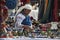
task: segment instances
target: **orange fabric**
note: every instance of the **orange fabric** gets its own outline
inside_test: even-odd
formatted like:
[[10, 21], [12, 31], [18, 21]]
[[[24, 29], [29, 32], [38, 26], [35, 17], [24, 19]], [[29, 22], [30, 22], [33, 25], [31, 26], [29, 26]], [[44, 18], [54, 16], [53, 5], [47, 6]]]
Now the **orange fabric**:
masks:
[[46, 0], [45, 3], [44, 14], [46, 13], [46, 10], [48, 6], [48, 0]]
[[30, 3], [30, 0], [26, 0], [27, 3]]

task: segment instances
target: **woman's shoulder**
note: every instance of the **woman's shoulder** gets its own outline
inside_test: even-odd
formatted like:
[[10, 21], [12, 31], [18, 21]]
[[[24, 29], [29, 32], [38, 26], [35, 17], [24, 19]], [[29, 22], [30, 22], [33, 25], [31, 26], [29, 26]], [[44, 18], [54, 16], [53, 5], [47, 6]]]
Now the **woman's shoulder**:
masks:
[[22, 13], [18, 13], [20, 14], [17, 14], [17, 17], [25, 17]]

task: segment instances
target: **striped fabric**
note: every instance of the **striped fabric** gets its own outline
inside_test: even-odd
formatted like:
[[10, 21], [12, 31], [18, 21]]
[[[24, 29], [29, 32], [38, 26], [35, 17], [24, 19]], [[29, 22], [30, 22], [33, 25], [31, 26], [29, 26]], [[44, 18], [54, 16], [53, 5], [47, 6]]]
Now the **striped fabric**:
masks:
[[58, 21], [58, 14], [57, 16], [58, 10], [58, 0], [40, 0], [39, 13], [38, 19], [39, 19], [41, 23], [45, 23], [53, 21]]

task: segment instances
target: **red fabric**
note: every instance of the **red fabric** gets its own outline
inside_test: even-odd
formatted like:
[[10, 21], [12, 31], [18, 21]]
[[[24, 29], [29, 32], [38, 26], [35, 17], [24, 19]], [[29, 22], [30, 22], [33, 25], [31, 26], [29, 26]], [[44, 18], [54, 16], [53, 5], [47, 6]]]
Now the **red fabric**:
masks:
[[5, 2], [4, 1], [0, 1], [0, 5], [3, 4], [1, 5], [5, 5]]
[[0, 13], [2, 15], [2, 19], [5, 20], [8, 16], [8, 11], [7, 7], [4, 6], [3, 8], [2, 6], [0, 10], [3, 10], [3, 13], [2, 14]]
[[46, 31], [47, 30], [46, 27], [42, 27], [42, 31]]
[[[2, 21], [2, 22], [7, 18], [8, 14], [8, 10], [6, 6], [5, 7], [5, 2], [6, 1], [2, 0], [0, 2], [0, 16], [1, 20], [0, 21]], [[3, 9], [3, 14], [2, 12]]]
[[1, 38], [6, 38], [6, 36], [4, 35], [0, 37]]
[[8, 15], [8, 11], [7, 7], [4, 7], [3, 10], [4, 21], [6, 19]]
[[60, 15], [59, 17], [59, 22], [60, 20]]
[[27, 3], [30, 3], [30, 0], [26, 0]]
[[54, 4], [53, 11], [53, 21], [58, 21], [58, 0], [54, 0]]
[[30, 19], [33, 20], [33, 17], [31, 15]]
[[[1, 36], [0, 37], [1, 38], [7, 38], [7, 36], [5, 35]], [[9, 38], [13, 38], [13, 36], [8, 36]]]
[[47, 29], [46, 25], [41, 25], [41, 27], [42, 31], [46, 31]]
[[30, 0], [19, 0], [24, 3], [22, 4], [25, 5], [25, 4], [30, 2]]
[[2, 28], [6, 28], [8, 26], [6, 24], [2, 24]]

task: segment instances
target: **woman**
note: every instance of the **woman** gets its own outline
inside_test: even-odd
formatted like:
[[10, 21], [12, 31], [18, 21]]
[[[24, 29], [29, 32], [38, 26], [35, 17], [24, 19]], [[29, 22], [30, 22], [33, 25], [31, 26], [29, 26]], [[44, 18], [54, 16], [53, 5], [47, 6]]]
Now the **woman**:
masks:
[[23, 10], [19, 13], [17, 14], [15, 20], [16, 18], [15, 27], [18, 28], [24, 28], [27, 32], [31, 31], [29, 30], [32, 29], [32, 25], [31, 27], [32, 23], [32, 22], [28, 14], [31, 12], [32, 6], [30, 4], [26, 4], [23, 8]]

